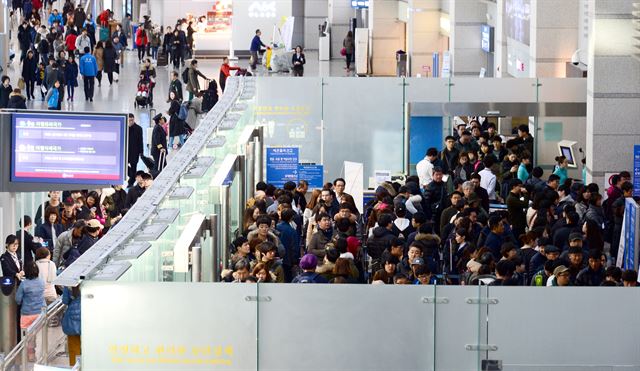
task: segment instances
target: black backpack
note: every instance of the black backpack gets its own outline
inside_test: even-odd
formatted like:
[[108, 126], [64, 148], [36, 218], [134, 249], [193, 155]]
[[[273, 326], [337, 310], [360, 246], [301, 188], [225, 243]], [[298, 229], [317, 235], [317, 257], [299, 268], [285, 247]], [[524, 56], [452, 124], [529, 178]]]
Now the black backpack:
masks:
[[184, 83], [187, 84], [189, 83], [189, 68], [185, 68], [181, 76]]

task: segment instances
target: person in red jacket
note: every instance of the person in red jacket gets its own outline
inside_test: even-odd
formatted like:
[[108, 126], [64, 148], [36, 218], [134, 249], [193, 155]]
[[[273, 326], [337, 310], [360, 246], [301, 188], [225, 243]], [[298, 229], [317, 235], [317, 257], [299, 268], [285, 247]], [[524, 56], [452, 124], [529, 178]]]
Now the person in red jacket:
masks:
[[147, 35], [147, 33], [144, 29], [142, 25], [141, 24], [136, 33], [135, 41], [138, 52], [139, 63], [140, 62], [142, 62], [143, 58], [144, 58], [147, 47], [149, 43], [149, 39]]
[[241, 68], [240, 67], [236, 67], [230, 66], [228, 57], [224, 57], [223, 62], [220, 69], [219, 80], [220, 86], [222, 91], [224, 92], [226, 83], [226, 79], [230, 76], [232, 70], [241, 70]]
[[76, 44], [77, 35], [76, 34], [72, 29], [66, 37], [65, 42], [69, 54], [74, 54], [74, 52], [76, 48], [75, 44]]

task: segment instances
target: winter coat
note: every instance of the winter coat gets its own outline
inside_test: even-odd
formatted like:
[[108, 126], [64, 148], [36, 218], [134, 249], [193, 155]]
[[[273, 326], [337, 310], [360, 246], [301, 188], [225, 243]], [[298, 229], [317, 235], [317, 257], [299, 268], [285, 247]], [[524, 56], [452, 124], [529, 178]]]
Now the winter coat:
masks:
[[78, 72], [79, 72], [77, 63], [67, 63], [64, 70], [64, 74], [66, 83], [71, 86], [78, 86]]
[[111, 72], [115, 72], [115, 68], [116, 62], [118, 58], [116, 50], [112, 47], [113, 48], [105, 48], [103, 53], [104, 63], [104, 72], [107, 73]]
[[21, 75], [26, 82], [35, 81], [37, 80], [37, 76], [36, 71], [38, 67], [38, 62], [35, 56], [31, 58], [25, 58], [23, 62], [22, 74]]
[[27, 109], [26, 104], [26, 99], [23, 95], [14, 93], [11, 93], [7, 107], [7, 108], [18, 109]]
[[5, 88], [4, 85], [0, 84], [0, 108], [7, 108], [9, 101], [10, 96], [12, 93], [13, 89], [11, 85], [6, 86]]
[[104, 48], [95, 48], [93, 54], [95, 57], [97, 65], [97, 70], [99, 71], [103, 71], [104, 69]]
[[81, 335], [81, 296], [73, 297], [71, 288], [65, 287], [63, 291], [62, 300], [63, 304], [67, 305], [67, 308], [63, 317], [62, 323], [62, 327], [63, 331], [66, 335]]

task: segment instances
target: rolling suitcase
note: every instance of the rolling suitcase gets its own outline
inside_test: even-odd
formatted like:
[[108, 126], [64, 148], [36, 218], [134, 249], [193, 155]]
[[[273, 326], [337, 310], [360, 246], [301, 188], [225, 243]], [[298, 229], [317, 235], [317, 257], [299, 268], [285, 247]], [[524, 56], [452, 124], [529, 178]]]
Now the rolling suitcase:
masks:
[[157, 65], [159, 67], [164, 67], [168, 65], [168, 54], [163, 52], [158, 54]]
[[109, 38], [109, 28], [107, 27], [101, 27], [100, 29], [99, 36], [99, 40], [105, 42], [103, 41], [107, 41]]

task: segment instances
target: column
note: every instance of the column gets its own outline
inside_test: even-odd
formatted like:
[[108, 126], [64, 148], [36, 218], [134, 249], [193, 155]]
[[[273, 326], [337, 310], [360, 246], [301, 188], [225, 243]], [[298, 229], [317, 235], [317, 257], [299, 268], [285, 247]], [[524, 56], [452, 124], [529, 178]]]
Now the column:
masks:
[[430, 70], [429, 76], [433, 76], [433, 52], [442, 52], [448, 50], [448, 38], [440, 33], [440, 0], [411, 0], [409, 3], [409, 14], [407, 28], [407, 35], [408, 45], [407, 52], [409, 53], [410, 75], [415, 77], [418, 73], [425, 77]]
[[[343, 41], [349, 29], [350, 18], [355, 17], [355, 11], [351, 6], [350, 1], [340, 0], [328, 0], [328, 16], [331, 28], [331, 58], [341, 58], [340, 51], [343, 46]], [[366, 27], [362, 25], [359, 25], [359, 27]]]
[[[304, 45], [306, 50], [317, 50], [319, 47], [319, 39], [318, 26], [324, 22], [328, 16], [328, 0], [304, 0], [304, 20], [300, 20], [296, 19], [296, 22], [304, 22]], [[335, 35], [338, 39], [342, 40], [339, 35]]]
[[484, 2], [473, 0], [450, 0], [450, 13], [451, 35], [450, 40], [451, 62], [451, 67], [452, 75], [457, 76], [478, 76], [480, 72], [481, 68], [487, 68], [487, 55], [481, 50], [481, 25], [487, 22], [487, 7]]
[[398, 20], [398, 1], [380, 0], [372, 0], [370, 3], [369, 18], [372, 54], [371, 63], [371, 67], [373, 75], [378, 76], [396, 76], [396, 60], [395, 53], [399, 50], [406, 50], [405, 41], [405, 23]]
[[587, 181], [603, 185], [605, 172], [633, 171], [633, 144], [640, 144], [640, 125], [638, 121], [640, 114], [640, 61], [633, 58], [635, 40], [632, 18], [633, 3], [638, 0], [592, 0], [589, 4], [589, 47], [587, 110]]
[[573, 54], [578, 48], [579, 0], [533, 0], [531, 4], [531, 31], [530, 60], [531, 68], [529, 69], [530, 77], [566, 77], [566, 62], [570, 62]]

